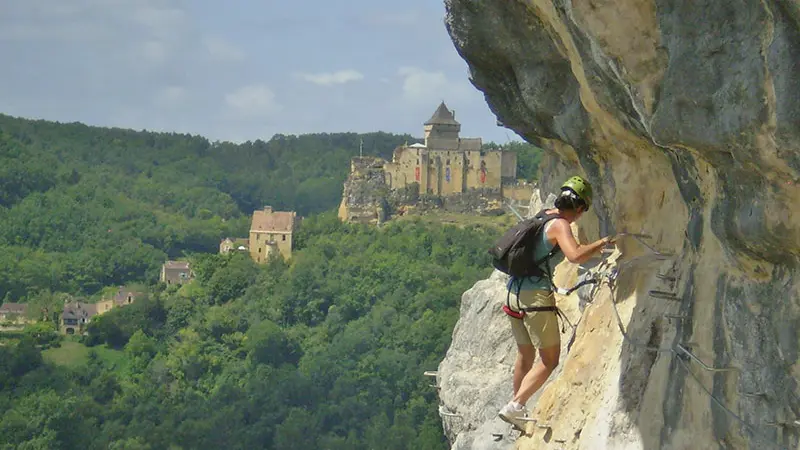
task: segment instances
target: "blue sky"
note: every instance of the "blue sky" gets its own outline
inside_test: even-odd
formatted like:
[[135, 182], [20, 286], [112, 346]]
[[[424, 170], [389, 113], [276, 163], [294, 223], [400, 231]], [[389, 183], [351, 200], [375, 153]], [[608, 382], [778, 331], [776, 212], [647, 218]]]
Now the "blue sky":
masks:
[[456, 113], [464, 137], [479, 137], [501, 143], [520, 138], [510, 130], [498, 127], [481, 93], [469, 83], [466, 63], [458, 56], [443, 24], [444, 5], [441, 0], [370, 1], [266, 0], [68, 0], [0, 1], [0, 112], [16, 116], [108, 126], [201, 134], [213, 140], [265, 140], [277, 133], [290, 134], [347, 131], [382, 131], [422, 135], [422, 126], [443, 99]]

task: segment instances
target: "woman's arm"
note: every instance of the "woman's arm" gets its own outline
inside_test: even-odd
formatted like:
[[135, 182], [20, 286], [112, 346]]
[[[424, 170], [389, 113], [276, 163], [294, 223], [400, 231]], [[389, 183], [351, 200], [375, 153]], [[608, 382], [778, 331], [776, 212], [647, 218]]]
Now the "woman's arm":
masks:
[[556, 219], [547, 232], [549, 238], [555, 238], [561, 250], [570, 263], [580, 264], [586, 261], [595, 253], [605, 247], [608, 243], [612, 243], [614, 239], [610, 237], [605, 237], [587, 245], [578, 244], [567, 221], [562, 219]]

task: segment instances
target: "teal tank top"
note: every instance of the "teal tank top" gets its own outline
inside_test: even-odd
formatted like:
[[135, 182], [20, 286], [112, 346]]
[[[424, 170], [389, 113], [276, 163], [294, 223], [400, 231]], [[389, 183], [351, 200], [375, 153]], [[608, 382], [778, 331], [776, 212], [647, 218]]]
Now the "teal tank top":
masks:
[[[521, 286], [519, 287], [520, 291], [535, 290], [541, 290], [552, 291], [551, 281], [544, 277], [539, 278], [534, 276], [522, 278]], [[534, 260], [541, 259], [551, 251], [554, 246], [548, 241], [546, 230], [541, 235], [541, 240], [534, 250]], [[556, 265], [563, 261], [564, 257], [563, 252], [559, 251], [552, 256], [547, 264], [548, 264], [552, 274]], [[513, 289], [515, 293], [518, 286], [517, 278], [511, 277], [508, 283], [508, 288]], [[542, 269], [546, 269], [544, 261], [541, 265]], [[551, 225], [552, 222], [547, 224]]]

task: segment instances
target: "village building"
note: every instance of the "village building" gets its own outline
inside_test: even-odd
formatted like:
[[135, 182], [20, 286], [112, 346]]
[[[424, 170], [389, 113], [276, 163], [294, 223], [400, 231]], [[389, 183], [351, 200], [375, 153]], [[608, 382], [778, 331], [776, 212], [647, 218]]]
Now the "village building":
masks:
[[191, 280], [193, 276], [191, 271], [189, 262], [183, 261], [166, 261], [162, 266], [160, 277], [160, 281], [168, 285], [183, 284]]
[[62, 312], [60, 322], [60, 330], [62, 334], [80, 334], [85, 333], [86, 327], [91, 321], [93, 317], [104, 314], [115, 308], [124, 307], [133, 304], [137, 298], [145, 294], [143, 292], [135, 291], [121, 285], [112, 296], [106, 297], [95, 303], [90, 303], [75, 301], [66, 303]]
[[234, 251], [245, 251], [249, 252], [249, 240], [246, 238], [231, 238], [227, 237], [221, 241], [219, 251], [220, 254], [225, 254]]
[[24, 303], [13, 303], [10, 302], [0, 305], [0, 322], [13, 323], [11, 324], [21, 325], [29, 322], [27, 317], [28, 305]]
[[60, 324], [60, 330], [62, 334], [72, 335], [77, 334], [84, 334], [86, 325], [90, 322], [91, 318], [98, 314], [98, 306], [104, 308], [108, 305], [103, 305], [91, 303], [79, 302], [70, 302], [65, 304], [61, 317]]
[[298, 223], [296, 211], [273, 211], [272, 206], [266, 206], [261, 210], [254, 211], [251, 222], [249, 241], [249, 252], [253, 260], [258, 263], [266, 263], [271, 255], [280, 254], [286, 261], [291, 257], [293, 245], [293, 236]]

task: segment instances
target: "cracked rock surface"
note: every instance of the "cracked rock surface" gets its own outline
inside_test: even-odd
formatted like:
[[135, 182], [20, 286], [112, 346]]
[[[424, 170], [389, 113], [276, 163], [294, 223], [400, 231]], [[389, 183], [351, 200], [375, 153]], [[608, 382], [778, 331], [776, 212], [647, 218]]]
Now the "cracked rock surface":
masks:
[[[503, 279], [496, 274], [465, 292], [450, 351], [438, 370], [444, 411], [460, 412], [463, 417], [443, 416], [444, 427], [455, 448], [586, 449], [640, 449], [799, 448], [800, 428], [792, 425], [800, 416], [800, 336], [800, 126], [800, 4], [795, 0], [445, 0], [445, 24], [456, 48], [469, 67], [471, 79], [501, 123], [547, 150], [540, 181], [544, 196], [555, 191], [566, 176], [580, 173], [592, 182], [597, 200], [575, 229], [582, 243], [623, 231], [649, 234], [648, 244], [671, 258], [653, 261], [637, 258], [649, 254], [645, 246], [632, 239], [620, 239], [615, 256], [621, 267], [614, 290], [605, 285], [557, 300], [576, 327], [574, 342], [553, 377], [528, 405], [536, 422], [519, 438], [495, 414], [511, 395], [511, 374], [515, 353], [506, 318], [499, 309], [505, 296]], [[577, 281], [583, 270], [565, 262], [556, 271], [557, 282], [566, 287]], [[623, 339], [614, 307], [630, 340]], [[670, 297], [652, 296], [651, 291], [668, 292]], [[711, 372], [703, 367], [732, 369]]]

